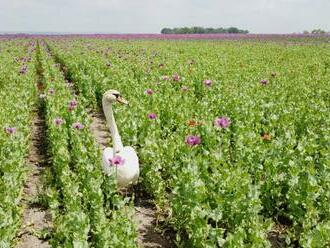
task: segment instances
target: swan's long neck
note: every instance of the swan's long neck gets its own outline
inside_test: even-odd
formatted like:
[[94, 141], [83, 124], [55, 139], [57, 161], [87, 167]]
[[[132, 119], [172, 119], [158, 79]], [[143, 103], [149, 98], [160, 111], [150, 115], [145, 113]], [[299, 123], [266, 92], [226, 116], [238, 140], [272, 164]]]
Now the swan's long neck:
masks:
[[103, 109], [106, 119], [107, 122], [110, 129], [111, 134], [113, 142], [113, 146], [114, 154], [123, 150], [123, 146], [120, 135], [119, 134], [115, 120], [112, 108], [112, 104], [105, 103], [103, 100]]

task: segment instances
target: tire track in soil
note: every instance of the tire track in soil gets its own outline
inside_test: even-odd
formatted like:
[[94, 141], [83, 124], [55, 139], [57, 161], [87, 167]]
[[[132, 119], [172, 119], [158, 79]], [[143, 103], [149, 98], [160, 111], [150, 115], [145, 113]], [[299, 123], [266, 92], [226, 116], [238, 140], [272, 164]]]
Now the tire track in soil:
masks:
[[42, 185], [41, 178], [44, 170], [47, 165], [46, 147], [45, 142], [46, 138], [45, 121], [41, 108], [37, 110], [34, 110], [35, 114], [32, 124], [31, 137], [31, 143], [27, 160], [27, 164], [29, 171], [27, 180], [24, 186], [22, 202], [24, 210], [23, 215], [23, 224], [19, 236], [19, 242], [17, 246], [19, 248], [46, 248], [51, 247], [48, 241], [43, 240], [38, 237], [38, 233], [46, 229], [49, 231], [51, 230], [51, 214], [41, 206], [34, 202], [37, 200]]
[[[173, 235], [169, 235], [165, 237], [159, 232], [157, 230], [157, 212], [151, 198], [143, 191], [143, 187], [139, 184], [128, 188], [128, 195], [134, 195], [134, 201], [135, 213], [134, 220], [137, 226], [138, 236], [138, 247], [151, 248], [170, 248], [175, 246], [171, 240]], [[106, 121], [104, 115], [101, 111], [96, 113], [92, 111], [89, 111], [89, 114], [92, 121], [90, 129], [95, 139], [99, 145], [102, 151], [110, 144], [111, 138], [109, 128], [107, 128]]]

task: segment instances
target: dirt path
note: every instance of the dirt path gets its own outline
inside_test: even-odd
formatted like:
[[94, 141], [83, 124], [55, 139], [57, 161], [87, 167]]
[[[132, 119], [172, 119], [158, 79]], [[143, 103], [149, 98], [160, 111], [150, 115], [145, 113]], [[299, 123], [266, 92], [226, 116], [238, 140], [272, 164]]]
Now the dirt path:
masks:
[[[146, 248], [156, 248], [161, 247], [168, 248], [173, 247], [172, 243], [169, 239], [169, 237], [166, 238], [159, 233], [156, 229], [156, 210], [151, 200], [146, 193], [142, 190], [140, 185], [132, 187], [132, 192], [128, 192], [135, 195], [135, 203], [134, 201], [135, 209], [135, 222], [137, 226], [138, 232], [138, 246]], [[102, 112], [96, 113], [91, 112], [90, 115], [92, 119], [92, 123], [90, 128], [93, 135], [97, 141], [100, 146], [102, 150], [106, 147], [111, 145], [111, 141], [109, 129], [107, 128], [105, 118]]]
[[38, 197], [39, 191], [41, 188], [41, 177], [47, 161], [45, 143], [45, 120], [41, 117], [43, 116], [40, 109], [39, 111], [35, 111], [35, 116], [32, 124], [31, 137], [32, 140], [27, 160], [28, 167], [29, 171], [27, 180], [24, 186], [24, 189], [22, 202], [24, 210], [23, 215], [23, 223], [22, 228], [19, 234], [19, 242], [17, 246], [19, 248], [43, 248], [50, 247], [49, 243], [39, 238], [38, 235], [42, 230], [51, 228], [51, 217], [48, 211], [35, 203]]

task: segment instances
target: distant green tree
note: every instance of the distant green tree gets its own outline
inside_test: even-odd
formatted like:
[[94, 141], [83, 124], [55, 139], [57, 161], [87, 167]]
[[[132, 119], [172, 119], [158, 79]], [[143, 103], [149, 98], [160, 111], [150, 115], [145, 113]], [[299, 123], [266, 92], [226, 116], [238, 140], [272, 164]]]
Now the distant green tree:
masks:
[[205, 29], [206, 33], [215, 33], [216, 31], [216, 29], [212, 28], [207, 28]]
[[237, 27], [221, 28], [223, 27], [215, 28], [207, 28], [195, 26], [193, 27], [189, 27], [169, 28], [163, 28], [161, 31], [162, 34], [201, 34], [220, 33], [249, 33], [249, 31], [247, 30], [243, 30], [237, 28]]
[[163, 28], [161, 31], [162, 34], [171, 34], [172, 32], [173, 31], [169, 28]]
[[324, 30], [320, 29], [315, 29], [310, 32], [313, 34], [325, 34], [326, 32]]
[[228, 33], [238, 33], [241, 31], [237, 28], [235, 27], [231, 27], [227, 29], [228, 31]]

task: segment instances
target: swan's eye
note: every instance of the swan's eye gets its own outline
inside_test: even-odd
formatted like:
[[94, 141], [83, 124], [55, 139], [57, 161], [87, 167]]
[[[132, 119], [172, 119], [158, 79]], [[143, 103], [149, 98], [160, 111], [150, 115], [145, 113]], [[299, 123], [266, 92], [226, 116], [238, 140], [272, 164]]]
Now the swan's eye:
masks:
[[121, 95], [117, 93], [113, 93], [113, 95], [117, 98]]

